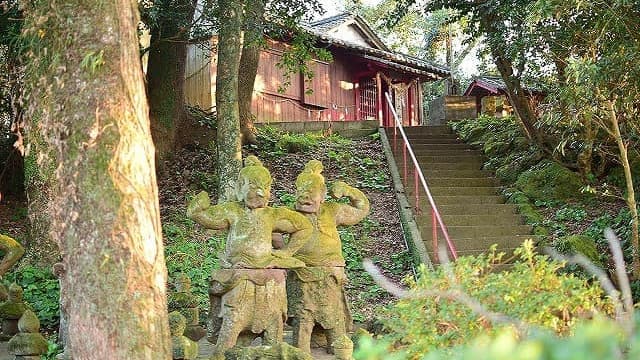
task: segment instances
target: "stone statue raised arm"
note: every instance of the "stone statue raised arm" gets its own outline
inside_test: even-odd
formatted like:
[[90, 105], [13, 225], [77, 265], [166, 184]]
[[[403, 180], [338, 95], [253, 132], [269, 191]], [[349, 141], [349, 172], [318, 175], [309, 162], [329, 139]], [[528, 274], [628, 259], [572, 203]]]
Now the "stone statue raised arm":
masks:
[[311, 336], [315, 326], [319, 325], [326, 333], [328, 342], [338, 359], [350, 358], [353, 345], [346, 333], [352, 322], [344, 291], [344, 285], [347, 279], [344, 269], [345, 263], [342, 253], [341, 241], [337, 229], [338, 225], [354, 225], [366, 217], [370, 209], [369, 201], [361, 191], [340, 181], [334, 183], [329, 193], [334, 199], [349, 198], [349, 204], [341, 203], [325, 202], [327, 191], [322, 173], [323, 168], [322, 163], [316, 160], [312, 160], [307, 163], [303, 172], [296, 179], [296, 210], [305, 215], [313, 223], [314, 230], [310, 238], [298, 251], [294, 256], [305, 263], [306, 267], [292, 270], [288, 279], [290, 313], [294, 318], [294, 342], [301, 350], [310, 353]]
[[304, 171], [299, 175], [296, 181], [296, 209], [310, 220], [314, 226], [314, 231], [310, 240], [305, 243], [294, 256], [303, 261], [308, 266], [345, 266], [344, 259], [342, 255], [341, 241], [336, 226], [345, 225], [353, 225], [361, 221], [368, 215], [370, 208], [369, 200], [361, 191], [341, 181], [335, 182], [331, 189], [330, 194], [335, 200], [346, 196], [349, 200], [349, 204], [325, 202], [327, 191], [324, 178], [321, 174], [323, 168], [322, 163], [316, 160], [312, 160], [307, 163]]
[[[286, 269], [304, 267], [304, 262], [291, 256], [308, 240], [313, 232], [312, 225], [306, 217], [292, 210], [267, 206], [269, 200], [272, 180], [270, 173], [255, 156], [248, 156], [239, 175], [237, 185], [237, 200], [213, 205], [205, 192], [200, 193], [188, 204], [187, 215], [206, 228], [229, 231], [222, 260], [222, 269], [213, 272], [210, 287], [210, 331], [209, 339], [216, 342], [216, 353], [218, 357], [226, 350], [235, 345], [241, 333], [262, 334], [267, 345], [282, 341], [283, 324], [286, 319], [287, 304], [285, 284]], [[273, 249], [272, 244], [272, 232], [291, 234], [289, 243], [281, 249]]]

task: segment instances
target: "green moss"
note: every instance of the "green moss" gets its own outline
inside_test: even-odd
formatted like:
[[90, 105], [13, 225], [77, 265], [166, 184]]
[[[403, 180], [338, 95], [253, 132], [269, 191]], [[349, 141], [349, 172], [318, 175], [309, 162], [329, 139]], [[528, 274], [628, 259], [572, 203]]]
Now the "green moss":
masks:
[[518, 178], [515, 185], [521, 191], [530, 199], [536, 201], [564, 201], [570, 199], [582, 199], [587, 195], [581, 193], [582, 183], [579, 175], [554, 162], [548, 161], [544, 161], [533, 168], [521, 174]]
[[567, 235], [569, 236], [564, 236], [557, 239], [552, 243], [553, 248], [562, 254], [582, 254], [595, 264], [601, 267], [603, 266], [602, 262], [601, 255], [597, 248], [594, 240], [588, 236], [582, 235]]
[[37, 333], [21, 333], [17, 334], [9, 341], [7, 349], [10, 354], [21, 355], [43, 355], [47, 353], [48, 347], [47, 342], [41, 334]]

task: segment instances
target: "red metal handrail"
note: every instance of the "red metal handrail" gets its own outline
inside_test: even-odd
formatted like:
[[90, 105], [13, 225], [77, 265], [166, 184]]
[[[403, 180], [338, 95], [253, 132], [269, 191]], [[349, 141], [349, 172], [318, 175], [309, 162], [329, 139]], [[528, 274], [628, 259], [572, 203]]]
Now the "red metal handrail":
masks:
[[438, 225], [439, 225], [447, 244], [450, 253], [453, 260], [457, 260], [457, 252], [454, 244], [450, 238], [449, 234], [435, 203], [422, 171], [419, 165], [412, 148], [408, 140], [394, 106], [388, 92], [386, 92], [385, 96], [394, 119], [394, 148], [396, 148], [396, 143], [397, 131], [399, 130], [403, 140], [403, 172], [406, 186], [406, 180], [408, 176], [407, 171], [407, 151], [411, 159], [414, 167], [414, 186], [416, 213], [420, 213], [420, 208], [419, 204], [420, 198], [419, 184], [421, 183], [423, 189], [431, 206], [433, 249], [436, 262], [439, 262], [438, 257]]

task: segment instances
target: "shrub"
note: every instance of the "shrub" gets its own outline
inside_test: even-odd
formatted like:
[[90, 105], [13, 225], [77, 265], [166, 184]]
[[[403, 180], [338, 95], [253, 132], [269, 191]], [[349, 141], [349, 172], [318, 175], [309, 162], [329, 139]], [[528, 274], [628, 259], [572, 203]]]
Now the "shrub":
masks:
[[544, 161], [533, 168], [519, 175], [515, 185], [520, 190], [528, 197], [532, 200], [545, 201], [561, 201], [583, 197], [581, 191], [583, 184], [580, 179], [579, 175], [552, 161]]
[[528, 241], [515, 252], [520, 257], [508, 271], [496, 272], [493, 267], [501, 261], [502, 254], [496, 254], [495, 249], [487, 255], [460, 258], [452, 264], [449, 276], [445, 267], [440, 267], [434, 271], [429, 271], [423, 267], [419, 270], [419, 278], [412, 286], [411, 292], [413, 296], [399, 301], [388, 312], [383, 320], [388, 333], [382, 337], [383, 342], [397, 346], [408, 358], [415, 358], [439, 348], [448, 348], [465, 343], [470, 339], [485, 334], [492, 336], [512, 326], [494, 324], [458, 302], [444, 296], [426, 296], [420, 292], [438, 292], [442, 294], [452, 291], [461, 291], [476, 299], [480, 299], [487, 310], [503, 314], [561, 335], [570, 334], [578, 320], [600, 314], [610, 314], [612, 306], [598, 286], [571, 274], [557, 273], [564, 265], [545, 256], [534, 254], [532, 242]]

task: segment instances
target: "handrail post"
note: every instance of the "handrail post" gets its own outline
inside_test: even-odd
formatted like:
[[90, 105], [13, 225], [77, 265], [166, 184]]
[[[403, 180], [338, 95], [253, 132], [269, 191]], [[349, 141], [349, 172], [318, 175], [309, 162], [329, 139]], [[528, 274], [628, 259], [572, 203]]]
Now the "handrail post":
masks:
[[403, 142], [403, 173], [404, 185], [407, 186], [408, 182], [407, 162], [407, 155], [406, 157], [407, 150], [407, 146], [406, 142]]
[[[436, 206], [435, 202], [425, 179], [424, 175], [421, 170], [417, 159], [410, 145], [391, 99], [389, 93], [385, 93], [389, 109], [393, 116], [396, 125], [393, 129], [398, 128], [403, 139], [403, 156], [405, 180], [405, 187], [408, 181], [407, 177], [406, 154], [408, 152], [418, 175], [423, 188], [432, 210], [432, 218], [434, 234], [434, 239], [437, 243], [437, 226], [439, 225], [445, 239], [453, 260], [457, 260], [457, 252], [455, 246], [450, 238], [445, 224]], [[437, 252], [436, 247], [433, 252]]]
[[434, 254], [434, 258], [436, 263], [439, 263], [439, 250], [438, 233], [436, 213], [434, 209], [432, 208], [431, 212], [432, 216], [432, 245]]
[[416, 215], [418, 215], [421, 213], [420, 204], [420, 200], [419, 181], [417, 171], [418, 171], [417, 167], [414, 166], [414, 185], [415, 199], [415, 203]]

